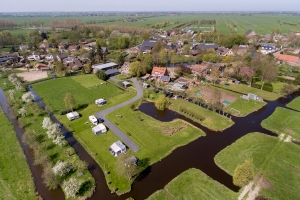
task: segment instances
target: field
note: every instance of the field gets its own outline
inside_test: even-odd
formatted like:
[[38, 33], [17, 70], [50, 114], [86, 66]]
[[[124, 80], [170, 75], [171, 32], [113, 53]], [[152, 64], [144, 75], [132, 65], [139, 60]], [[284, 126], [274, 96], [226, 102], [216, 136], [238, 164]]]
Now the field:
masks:
[[[211, 19], [215, 19], [217, 23], [216, 26], [217, 32], [224, 33], [230, 33], [233, 31], [237, 33], [244, 34], [248, 29], [254, 30], [256, 34], [264, 35], [271, 32], [276, 29], [278, 29], [283, 33], [287, 33], [292, 30], [299, 30], [299, 17], [286, 14], [273, 15], [253, 14], [250, 16], [242, 16], [238, 14], [184, 14], [172, 16], [171, 15], [165, 16], [161, 16], [146, 18], [139, 19], [135, 22], [125, 22], [121, 21], [100, 23], [100, 25], [117, 25], [139, 27], [150, 28], [157, 23], [161, 25], [164, 21], [168, 21], [171, 23], [165, 27], [160, 28], [164, 30], [170, 29], [174, 27], [179, 24], [191, 21], [192, 20]], [[98, 21], [96, 20], [125, 19], [129, 17], [129, 16], [119, 16], [81, 16], [59, 17], [22, 17], [4, 18], [0, 18], [1, 19], [12, 20], [17, 23], [22, 23], [23, 21], [42, 20], [45, 22], [45, 26], [49, 26], [52, 20], [64, 20], [68, 18], [76, 19], [80, 19], [84, 23], [93, 20]], [[192, 24], [192, 29], [196, 31], [200, 30], [204, 31], [208, 31], [212, 25]], [[292, 26], [284, 23], [285, 22], [291, 22], [297, 24], [296, 26]], [[140, 16], [130, 16], [131, 19], [132, 18], [142, 17]], [[229, 26], [233, 27], [231, 32]]]
[[300, 161], [299, 146], [292, 143], [287, 143], [279, 140], [279, 138], [269, 136], [259, 133], [251, 133], [236, 141], [236, 142], [219, 152], [215, 158], [215, 162], [228, 173], [232, 175], [237, 165], [242, 163], [249, 158], [253, 158], [254, 171], [255, 175], [263, 176], [263, 182], [259, 196], [263, 196], [267, 199], [299, 199], [300, 197], [299, 191], [300, 187], [300, 176], [299, 171]]
[[177, 199], [192, 200], [197, 199], [206, 200], [215, 199], [213, 200], [230, 199], [237, 199], [237, 194], [211, 178], [201, 171], [197, 169], [189, 169], [181, 174], [166, 185], [164, 189], [156, 192], [146, 199], [151, 200], [168, 200]]
[[0, 156], [0, 164], [1, 168], [0, 173], [0, 199], [37, 199], [35, 192], [35, 188], [34, 183], [31, 176], [31, 172], [22, 149], [17, 139], [17, 137], [13, 127], [10, 123], [6, 116], [0, 108], [0, 125], [1, 129], [0, 148], [1, 153]]
[[[232, 120], [224, 116], [220, 115], [215, 112], [211, 111], [189, 102], [185, 100], [177, 99], [179, 100], [172, 100], [171, 103], [172, 103], [170, 108], [182, 114], [184, 114], [180, 112], [180, 108], [181, 106], [192, 109], [197, 112], [201, 113], [205, 118], [203, 121], [199, 121], [196, 119], [192, 119], [204, 126], [212, 130], [221, 131], [233, 125], [234, 123]], [[188, 116], [187, 116], [188, 118], [190, 117]]]
[[300, 97], [297, 98], [293, 100], [293, 101], [286, 105], [287, 107], [300, 111]]
[[216, 85], [219, 87], [230, 90], [241, 93], [246, 94], [250, 93], [255, 94], [262, 97], [263, 99], [272, 101], [277, 99], [281, 96], [278, 94], [269, 92], [262, 90], [247, 86], [248, 85], [236, 84], [231, 84], [228, 86], [226, 86], [222, 84], [220, 85]]
[[266, 102], [259, 102], [251, 99], [248, 101], [242, 99], [238, 99], [232, 103], [228, 106], [226, 107], [226, 111], [229, 112], [231, 112], [231, 109], [234, 109], [240, 111], [240, 113], [239, 115], [236, 113], [231, 113], [236, 116], [245, 116], [260, 109], [261, 108], [266, 105]]
[[83, 75], [81, 76], [76, 76], [56, 79], [45, 82], [40, 83], [32, 86], [37, 93], [42, 97], [45, 103], [53, 111], [55, 112], [66, 109], [65, 108], [64, 100], [66, 93], [70, 93], [74, 96], [77, 105], [87, 104], [92, 103], [97, 99], [102, 98], [107, 98], [115, 96], [123, 92], [114, 86], [106, 83], [100, 80], [94, 75]]
[[287, 109], [281, 108], [276, 108], [276, 109], [272, 115], [266, 119], [262, 121], [261, 125], [265, 128], [274, 132], [278, 134], [283, 134], [291, 136], [293, 139], [300, 140], [300, 122], [299, 124], [300, 116], [300, 112], [292, 111]]

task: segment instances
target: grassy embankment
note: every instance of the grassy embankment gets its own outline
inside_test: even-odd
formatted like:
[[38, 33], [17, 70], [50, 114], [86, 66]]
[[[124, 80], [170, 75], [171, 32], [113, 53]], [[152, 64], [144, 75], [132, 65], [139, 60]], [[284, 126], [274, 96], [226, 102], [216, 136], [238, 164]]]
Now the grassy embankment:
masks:
[[272, 101], [275, 100], [281, 96], [278, 94], [269, 92], [255, 88], [247, 86], [248, 85], [236, 84], [231, 84], [228, 86], [223, 85], [225, 84], [221, 84], [217, 86], [219, 87], [230, 90], [245, 94], [246, 94], [250, 93], [255, 94], [262, 97], [263, 99]]
[[300, 122], [299, 124], [300, 116], [300, 112], [292, 111], [287, 109], [281, 108], [276, 108], [276, 109], [272, 115], [266, 119], [262, 121], [261, 125], [265, 128], [279, 135], [279, 134], [283, 134], [291, 136], [293, 139], [300, 140]]
[[[168, 123], [162, 123], [138, 111], [131, 110], [130, 106], [126, 106], [111, 113], [106, 116], [114, 123], [135, 142], [142, 150], [132, 154], [139, 158], [143, 164], [140, 170], [160, 160], [169, 154], [176, 148], [192, 141], [199, 137], [205, 135], [202, 131], [180, 121], [176, 121]], [[127, 178], [119, 176], [116, 172], [115, 165], [117, 159], [112, 156], [108, 151], [110, 145], [120, 139], [110, 131], [103, 135], [95, 136], [91, 130], [92, 125], [88, 123], [88, 116], [95, 113], [97, 111], [102, 110], [132, 98], [136, 94], [130, 93], [124, 93], [114, 96], [112, 90], [113, 97], [108, 99], [107, 105], [99, 107], [93, 104], [79, 111], [82, 118], [69, 122], [65, 116], [56, 116], [72, 131], [74, 135], [95, 159], [104, 171], [109, 171], [109, 174], [105, 174], [107, 181], [111, 182], [108, 187], [112, 190], [117, 189], [117, 193], [123, 193], [129, 191], [133, 180], [128, 180]], [[56, 102], [62, 105], [56, 105], [56, 109], [60, 109], [64, 106], [63, 99], [59, 101], [55, 98], [57, 94], [64, 95], [65, 88], [60, 87], [60, 84], [54, 83], [59, 79], [39, 84], [33, 87], [39, 94], [42, 93], [44, 100], [52, 105]], [[85, 90], [84, 94], [81, 98], [82, 103], [88, 103], [91, 99], [93, 91], [89, 89], [93, 84], [97, 84], [97, 80], [87, 79], [84, 76], [76, 78], [80, 85], [80, 81], [86, 81], [86, 88], [81, 90]], [[110, 90], [111, 85], [103, 84], [103, 93], [99, 92], [97, 98], [107, 95], [105, 92]], [[170, 136], [169, 137], [170, 126], [176, 128], [182, 127], [184, 128]], [[74, 84], [71, 78], [66, 78], [64, 87], [68, 88], [70, 84]], [[56, 92], [51, 94], [41, 91], [45, 88], [51, 87]], [[123, 115], [121, 119], [115, 117], [115, 115]], [[114, 94], [119, 94], [118, 89]]]
[[[24, 104], [21, 99], [24, 91], [18, 91], [14, 90], [16, 91], [14, 99], [9, 99], [12, 105], [20, 123], [24, 128], [27, 134], [31, 136], [31, 140], [27, 139], [27, 141], [31, 141], [30, 147], [34, 149], [35, 163], [45, 165], [44, 167], [49, 164], [53, 167], [59, 160], [65, 162], [67, 162], [72, 165], [73, 170], [65, 176], [57, 177], [58, 181], [60, 184], [64, 181], [74, 178], [81, 182], [81, 187], [77, 196], [85, 198], [91, 196], [94, 190], [95, 186], [95, 180], [91, 175], [87, 168], [80, 171], [84, 173], [79, 178], [78, 173], [79, 173], [78, 168], [79, 164], [82, 162], [78, 156], [74, 151], [68, 144], [61, 146], [54, 144], [52, 140], [47, 137], [46, 132], [42, 127], [42, 122], [44, 118], [48, 116], [46, 112], [40, 109], [37, 104], [32, 102]], [[9, 98], [8, 90], [13, 90], [14, 88], [13, 84], [7, 80], [6, 74], [4, 74], [0, 83], [0, 87], [2, 87], [4, 91], [8, 98]], [[17, 114], [18, 110], [24, 105], [26, 106], [26, 115], [22, 116]], [[6, 87], [4, 85], [4, 80], [8, 83]], [[46, 162], [39, 163], [42, 158]]]
[[22, 149], [17, 138], [14, 128], [0, 108], [0, 128], [1, 126], [0, 149], [1, 152], [0, 157], [0, 199], [37, 199], [35, 192], [35, 188], [34, 183], [31, 176], [31, 172]]
[[237, 165], [242, 164], [247, 158], [253, 158], [254, 174], [259, 175], [264, 177], [264, 179], [259, 196], [263, 196], [269, 199], [299, 199], [300, 197], [299, 191], [300, 187], [300, 176], [299, 172], [300, 161], [299, 146], [292, 143], [288, 143], [284, 142], [278, 138], [269, 136], [259, 133], [251, 133], [236, 141], [236, 142], [219, 152], [215, 158], [216, 164], [232, 176]]
[[153, 194], [146, 199], [151, 200], [162, 200], [183, 199], [187, 199], [191, 200], [195, 199], [208, 200], [212, 199], [216, 200], [227, 199], [237, 199], [237, 193], [234, 192], [227, 188], [223, 185], [212, 179], [200, 170], [192, 168], [182, 173], [165, 186], [164, 189], [158, 191]]
[[300, 111], [300, 97], [297, 98], [293, 100], [293, 101], [286, 105], [286, 106], [295, 110], [296, 110]]
[[[234, 123], [232, 120], [224, 116], [220, 115], [217, 113], [201, 107], [201, 106], [196, 105], [185, 100], [179, 99], [175, 100], [173, 100], [172, 99], [170, 108], [178, 112], [208, 128], [212, 130], [219, 131], [221, 131], [233, 125]], [[204, 118], [204, 120], [200, 121], [190, 116], [185, 114], [180, 111], [180, 107], [184, 107], [192, 110], [196, 112], [201, 114]]]

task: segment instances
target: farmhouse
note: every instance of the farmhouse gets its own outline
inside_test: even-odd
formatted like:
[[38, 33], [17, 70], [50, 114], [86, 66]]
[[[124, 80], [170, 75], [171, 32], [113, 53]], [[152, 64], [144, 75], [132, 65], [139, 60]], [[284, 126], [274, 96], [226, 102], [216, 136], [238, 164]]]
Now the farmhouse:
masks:
[[277, 54], [276, 57], [277, 60], [285, 62], [288, 64], [295, 66], [299, 66], [300, 65], [300, 61], [299, 57], [295, 56], [281, 54]]
[[167, 68], [163, 67], [153, 67], [151, 75], [152, 76], [156, 78], [160, 77], [159, 78], [163, 76], [167, 75]]
[[96, 135], [102, 134], [107, 132], [107, 130], [105, 126], [101, 123], [102, 124], [99, 124], [96, 126], [92, 128], [92, 132]]
[[70, 121], [76, 119], [80, 117], [79, 113], [77, 112], [71, 112], [66, 115], [67, 117]]
[[119, 141], [118, 141], [114, 143], [110, 146], [109, 151], [114, 157], [115, 157], [119, 156], [121, 153], [125, 153], [126, 151], [126, 146], [124, 144]]
[[73, 67], [76, 66], [77, 66], [79, 70], [82, 68], [82, 64], [79, 59], [78, 59], [74, 57], [69, 56], [69, 57], [63, 59], [63, 63], [65, 68], [70, 68], [68, 69], [73, 70]]

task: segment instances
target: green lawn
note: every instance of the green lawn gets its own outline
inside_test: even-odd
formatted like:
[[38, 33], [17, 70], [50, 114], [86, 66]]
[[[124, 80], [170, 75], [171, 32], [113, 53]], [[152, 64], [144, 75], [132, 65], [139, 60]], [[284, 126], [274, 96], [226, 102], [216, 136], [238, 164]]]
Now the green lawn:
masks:
[[[180, 107], [182, 106], [188, 108], [190, 108], [202, 114], [205, 118], [206, 119], [202, 121], [198, 121], [197, 119], [192, 118], [192, 119], [206, 127], [212, 130], [221, 131], [233, 125], [234, 123], [232, 120], [224, 116], [220, 115], [215, 112], [205, 109], [200, 106], [196, 105], [185, 100], [179, 99], [176, 100], [172, 100], [171, 102], [171, 106], [170, 108], [182, 114], [184, 114], [180, 112]], [[186, 116], [190, 118], [188, 115]]]
[[164, 189], [156, 192], [146, 199], [151, 200], [167, 200], [176, 199], [193, 200], [195, 199], [208, 200], [215, 199], [213, 200], [233, 199], [237, 199], [237, 194], [218, 182], [214, 180], [201, 171], [197, 169], [189, 169], [181, 174], [166, 185]]
[[[253, 100], [250, 99], [249, 101], [244, 100], [239, 98], [228, 106], [226, 108], [227, 112], [229, 112], [234, 115], [236, 116], [245, 116], [260, 109], [261, 108], [266, 105], [266, 102], [260, 102]], [[240, 111], [240, 115], [238, 113], [234, 112], [230, 112], [230, 111], [232, 108], [237, 110]]]
[[267, 199], [300, 199], [300, 195], [298, 191], [300, 190], [300, 153], [299, 155], [300, 147], [292, 143], [286, 143], [278, 139], [280, 138], [268, 136], [260, 133], [251, 133], [236, 141], [236, 142], [219, 152], [215, 158], [215, 162], [228, 173], [232, 175], [236, 166], [243, 163], [247, 158], [253, 158], [254, 172], [257, 174], [263, 175], [265, 182], [270, 182], [269, 189], [262, 188], [258, 196], [263, 196]]
[[61, 78], [57, 78], [57, 79], [44, 82], [33, 85], [33, 89], [42, 97], [44, 101], [50, 108], [54, 112], [66, 109], [65, 107], [64, 100], [66, 93], [72, 93], [76, 101], [76, 104], [79, 105], [93, 103], [96, 99], [103, 98], [107, 98], [115, 96], [123, 92], [114, 86], [100, 80], [95, 77], [97, 76], [90, 74], [92, 75], [84, 75], [69, 77]]
[[300, 97], [297, 97], [297, 98], [293, 100], [293, 101], [286, 105], [287, 107], [300, 111]]
[[130, 78], [126, 75], [124, 74], [120, 74], [115, 77], [120, 80], [122, 80]]
[[[205, 136], [204, 132], [178, 120], [166, 123], [160, 122], [138, 111], [133, 111], [129, 106], [125, 106], [108, 114], [107, 117], [135, 142], [142, 149], [137, 152], [129, 152], [129, 154], [133, 154], [141, 160], [144, 166], [139, 170], [142, 170], [146, 167], [162, 159], [172, 152], [177, 147], [185, 145], [201, 136]], [[81, 112], [83, 115], [84, 120], [77, 124], [74, 122], [69, 124], [74, 131], [74, 135], [95, 159], [101, 167], [101, 168], [110, 172], [109, 174], [105, 174], [107, 180], [112, 182], [108, 185], [110, 189], [116, 189], [119, 194], [130, 191], [130, 187], [133, 180], [129, 180], [124, 177], [120, 177], [116, 172], [115, 166], [116, 160], [108, 151], [109, 146], [120, 139], [110, 131], [105, 134], [97, 136], [94, 135], [91, 130], [91, 124], [84, 124], [84, 121], [87, 121], [87, 117], [90, 113]], [[177, 128], [186, 127], [170, 136], [163, 133], [170, 131], [170, 127]], [[116, 118], [115, 115], [122, 115], [122, 118]], [[138, 101], [134, 104], [137, 105]]]
[[272, 115], [266, 119], [262, 121], [261, 125], [265, 128], [272, 131], [278, 135], [283, 134], [290, 135], [293, 139], [300, 140], [300, 122], [299, 124], [300, 116], [300, 112], [292, 111], [287, 109], [281, 108], [276, 108], [276, 109]]
[[0, 108], [0, 125], [1, 129], [0, 136], [0, 152], [1, 150], [0, 159], [0, 199], [33, 199], [37, 199], [35, 192], [35, 188], [34, 183], [31, 176], [31, 172], [26, 160], [26, 158], [20, 145], [13, 127], [5, 115]]
[[262, 97], [267, 100], [275, 100], [281, 96], [278, 94], [265, 91], [251, 87], [247, 86], [248, 85], [236, 84], [231, 84], [228, 86], [226, 86], [223, 84], [217, 86], [222, 87], [222, 88], [234, 91], [245, 94], [252, 93]]

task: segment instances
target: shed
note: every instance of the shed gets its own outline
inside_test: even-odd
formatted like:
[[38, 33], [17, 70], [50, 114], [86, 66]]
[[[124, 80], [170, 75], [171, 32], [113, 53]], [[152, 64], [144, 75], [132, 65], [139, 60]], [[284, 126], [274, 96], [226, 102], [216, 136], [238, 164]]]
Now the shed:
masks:
[[65, 115], [67, 116], [67, 117], [70, 121], [76, 119], [80, 117], [80, 116], [78, 112], [71, 112]]
[[119, 156], [121, 153], [125, 153], [126, 151], [126, 146], [124, 144], [119, 141], [118, 141], [114, 143], [110, 146], [109, 151], [114, 157], [115, 157]]
[[102, 124], [99, 124], [96, 126], [92, 128], [93, 133], [96, 135], [104, 133], [108, 132], [107, 131], [106, 126], [105, 128], [104, 124], [100, 123]]
[[248, 95], [249, 99], [256, 100], [257, 100], [257, 98], [258, 96], [254, 94], [249, 93]]
[[115, 69], [109, 69], [105, 71], [105, 74], [109, 77], [114, 76], [121, 73], [119, 71], [116, 67]]
[[124, 86], [126, 88], [132, 85], [131, 84], [131, 83], [127, 81], [123, 81], [122, 83]]

